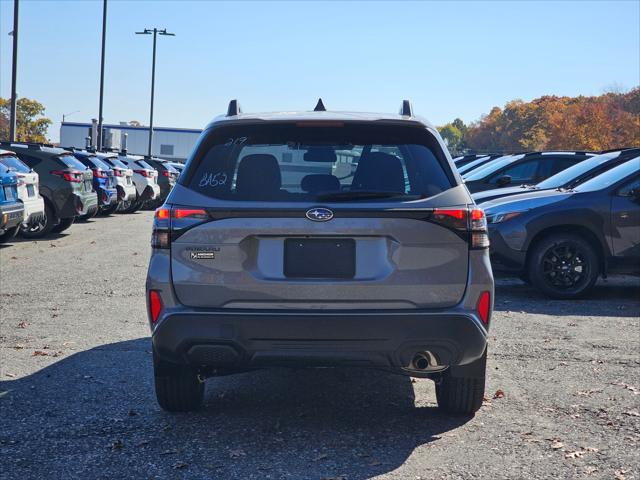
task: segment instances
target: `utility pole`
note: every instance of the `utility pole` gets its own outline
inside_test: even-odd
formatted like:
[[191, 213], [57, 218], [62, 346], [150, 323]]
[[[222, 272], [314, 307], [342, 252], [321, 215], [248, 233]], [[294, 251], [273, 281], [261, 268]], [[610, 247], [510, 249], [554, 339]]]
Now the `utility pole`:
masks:
[[10, 104], [10, 122], [9, 141], [15, 142], [17, 121], [16, 115], [17, 105], [17, 95], [16, 91], [17, 85], [17, 66], [18, 44], [18, 26], [19, 4], [19, 0], [14, 0], [14, 8], [13, 29], [12, 34], [13, 38], [12, 69], [11, 103]]
[[156, 51], [157, 35], [171, 36], [175, 36], [175, 34], [166, 32], [166, 29], [161, 29], [154, 28], [152, 29], [145, 29], [141, 32], [135, 32], [136, 34], [145, 35], [153, 34], [152, 68], [151, 92], [150, 111], [149, 131], [148, 156], [152, 157], [153, 128], [154, 98], [155, 82]]
[[103, 0], [103, 10], [102, 33], [101, 63], [100, 85], [99, 100], [98, 130], [97, 135], [97, 147], [98, 151], [102, 150], [103, 142], [103, 106], [104, 84], [105, 58], [106, 33], [107, 15], [107, 0]]

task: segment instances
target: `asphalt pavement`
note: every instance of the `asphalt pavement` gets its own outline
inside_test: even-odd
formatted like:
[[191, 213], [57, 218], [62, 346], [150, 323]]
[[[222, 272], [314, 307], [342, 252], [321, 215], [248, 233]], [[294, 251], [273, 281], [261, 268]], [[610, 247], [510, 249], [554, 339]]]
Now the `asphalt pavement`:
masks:
[[448, 416], [437, 411], [433, 383], [366, 369], [265, 370], [208, 380], [205, 406], [200, 412], [168, 415], [156, 405], [152, 382], [152, 365], [144, 297], [144, 283], [150, 248], [151, 211], [75, 224], [61, 235], [37, 241], [19, 241], [0, 247], [0, 479], [126, 479], [130, 478], [241, 479], [422, 479], [581, 478], [638, 479], [640, 459], [640, 286], [636, 278], [613, 278], [600, 282], [591, 298], [574, 302], [549, 300], [518, 280], [499, 280], [490, 339], [486, 401], [474, 418]]

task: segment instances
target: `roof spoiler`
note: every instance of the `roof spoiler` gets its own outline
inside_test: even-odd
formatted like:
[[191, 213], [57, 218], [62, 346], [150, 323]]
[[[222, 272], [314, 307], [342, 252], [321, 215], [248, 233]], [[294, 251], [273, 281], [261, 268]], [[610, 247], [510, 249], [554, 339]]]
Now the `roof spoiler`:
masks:
[[402, 103], [399, 114], [403, 116], [407, 116], [412, 117], [413, 115], [412, 106], [410, 101], [405, 99]]
[[237, 99], [234, 99], [229, 102], [227, 113], [226, 117], [227, 116], [235, 116], [241, 114], [242, 112], [240, 105]]

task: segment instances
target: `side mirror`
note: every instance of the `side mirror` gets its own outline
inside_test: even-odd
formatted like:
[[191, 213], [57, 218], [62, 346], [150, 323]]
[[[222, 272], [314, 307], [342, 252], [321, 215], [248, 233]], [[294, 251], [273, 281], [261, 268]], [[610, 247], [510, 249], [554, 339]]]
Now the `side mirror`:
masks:
[[498, 186], [502, 187], [510, 184], [512, 180], [512, 177], [508, 175], [504, 175], [504, 176], [499, 177], [496, 182]]

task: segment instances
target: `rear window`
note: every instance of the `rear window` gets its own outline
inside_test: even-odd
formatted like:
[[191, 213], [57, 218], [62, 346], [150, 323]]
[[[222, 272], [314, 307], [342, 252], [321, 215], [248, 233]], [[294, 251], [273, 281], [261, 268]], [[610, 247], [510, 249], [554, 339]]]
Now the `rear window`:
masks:
[[103, 157], [103, 161], [107, 163], [113, 167], [117, 167], [123, 169], [129, 169], [129, 167], [121, 161], [115, 157], [105, 157], [104, 159]]
[[14, 171], [22, 173], [29, 173], [31, 169], [16, 157], [8, 155], [4, 156], [0, 156], [0, 163], [5, 167]]
[[138, 160], [134, 162], [140, 167], [144, 169], [150, 170], [154, 170], [154, 168], [145, 161], [143, 160]]
[[85, 165], [72, 155], [62, 155], [57, 158], [68, 168], [82, 171], [87, 169], [87, 166]]
[[97, 157], [90, 157], [90, 161], [99, 169], [107, 171], [111, 169], [111, 166], [106, 163], [99, 158]]
[[631, 175], [640, 171], [640, 163], [637, 158], [636, 158], [615, 167], [581, 184], [574, 191], [585, 192], [597, 191], [604, 189], [621, 181]]
[[214, 129], [202, 143], [187, 172], [180, 181], [194, 191], [215, 198], [244, 201], [329, 201], [333, 199], [366, 198], [366, 193], [379, 194], [390, 199], [404, 200], [430, 197], [450, 188], [455, 184], [449, 171], [445, 170], [444, 157], [434, 137], [424, 128], [370, 125], [318, 126], [284, 124], [238, 126]]

